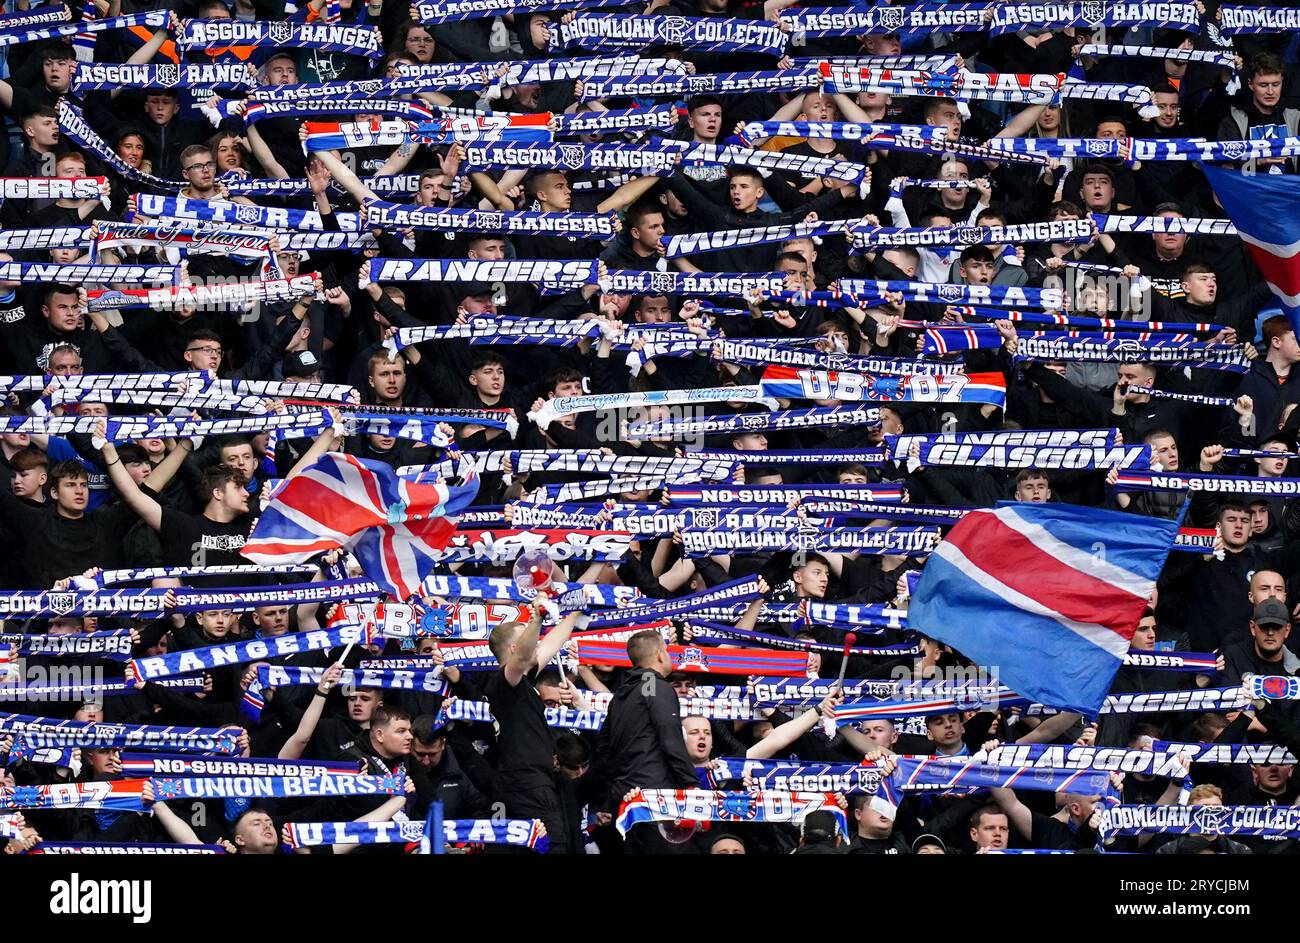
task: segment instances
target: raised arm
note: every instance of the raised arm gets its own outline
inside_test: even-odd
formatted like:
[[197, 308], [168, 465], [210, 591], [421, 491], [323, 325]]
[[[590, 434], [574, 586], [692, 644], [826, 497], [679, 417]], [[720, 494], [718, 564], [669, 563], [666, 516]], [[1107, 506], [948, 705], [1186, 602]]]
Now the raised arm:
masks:
[[[162, 516], [162, 508], [158, 501], [143, 492], [125, 469], [113, 443], [106, 440], [102, 450], [104, 465], [112, 483], [122, 498], [137, 515], [156, 531], [161, 530]], [[96, 435], [107, 440], [106, 421], [102, 420], [96, 424]]]
[[174, 842], [186, 845], [204, 844], [191, 826], [181, 818], [163, 802], [155, 802], [152, 782], [146, 781], [142, 789], [142, 800], [147, 805], [152, 805], [152, 811], [156, 819]]
[[166, 486], [182, 466], [193, 449], [193, 441], [187, 437], [181, 437], [172, 449], [166, 456], [150, 473], [144, 480], [143, 484], [156, 493]]
[[560, 651], [569, 638], [581, 613], [576, 611], [565, 615], [555, 628], [542, 637], [537, 645], [536, 662], [539, 666], [544, 666], [550, 663]]
[[345, 431], [338, 412], [334, 409], [329, 410], [332, 424], [318, 434], [312, 445], [302, 456], [286, 476], [285, 481], [289, 480], [300, 474], [313, 464], [322, 456], [331, 449], [336, 441], [341, 441], [345, 436]]
[[[348, 168], [334, 151], [316, 151], [315, 156], [337, 182], [360, 203], [370, 200], [375, 200], [379, 197], [364, 184], [356, 174]], [[305, 141], [306, 130], [304, 125], [302, 135]]]
[[506, 680], [512, 687], [517, 686], [536, 665], [539, 646], [539, 636], [541, 621], [541, 606], [535, 599], [530, 605], [531, 617], [515, 644], [514, 651], [509, 654], [503, 667]]
[[1026, 840], [1030, 839], [1032, 832], [1032, 812], [1018, 798], [1012, 789], [998, 788], [992, 788], [990, 792], [995, 802], [1006, 814], [1009, 821]]
[[801, 737], [813, 730], [820, 721], [823, 713], [832, 710], [843, 698], [833, 694], [823, 699], [817, 707], [809, 708], [798, 717], [776, 727], [769, 734], [746, 751], [746, 757], [750, 759], [759, 759], [770, 758], [785, 750]]
[[326, 670], [316, 688], [311, 702], [305, 710], [297, 728], [293, 734], [277, 754], [278, 758], [288, 760], [300, 758], [311, 739], [321, 717], [329, 692], [337, 682], [341, 673], [341, 665], [335, 663]]

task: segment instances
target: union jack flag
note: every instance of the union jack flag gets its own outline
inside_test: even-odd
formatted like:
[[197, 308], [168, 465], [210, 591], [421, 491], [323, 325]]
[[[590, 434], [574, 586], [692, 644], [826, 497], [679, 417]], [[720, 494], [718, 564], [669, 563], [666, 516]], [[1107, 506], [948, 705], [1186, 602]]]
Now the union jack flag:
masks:
[[453, 517], [465, 509], [477, 495], [479, 480], [471, 473], [463, 485], [419, 484], [400, 479], [389, 465], [330, 452], [281, 488], [264, 510], [242, 553], [253, 562], [265, 564], [302, 562], [318, 554], [344, 547], [355, 554], [367, 575], [399, 600], [414, 596], [437, 562], [437, 552], [445, 547], [455, 527]]

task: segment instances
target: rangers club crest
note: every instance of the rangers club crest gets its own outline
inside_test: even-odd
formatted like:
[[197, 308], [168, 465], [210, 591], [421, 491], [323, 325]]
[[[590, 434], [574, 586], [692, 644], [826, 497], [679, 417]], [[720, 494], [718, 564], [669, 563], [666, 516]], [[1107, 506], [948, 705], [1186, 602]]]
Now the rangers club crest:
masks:
[[977, 244], [981, 241], [982, 231], [980, 227], [958, 227], [956, 231], [956, 241], [960, 244], [966, 245]]
[[676, 289], [676, 284], [675, 273], [659, 272], [650, 272], [649, 287], [650, 293], [657, 294], [672, 294]]
[[1224, 157], [1231, 160], [1237, 160], [1242, 159], [1247, 155], [1249, 148], [1248, 144], [1243, 140], [1221, 142], [1220, 147]]
[[1110, 152], [1110, 146], [1108, 142], [1100, 139], [1088, 139], [1086, 143], [1086, 150], [1092, 156], [1104, 157]]
[[564, 166], [574, 170], [581, 169], [585, 161], [585, 150], [581, 145], [563, 144], [558, 145], [561, 161]]
[[1192, 817], [1192, 823], [1200, 832], [1208, 834], [1219, 834], [1226, 825], [1229, 813], [1227, 807], [1207, 805], [1197, 807]]
[[694, 511], [691, 518], [691, 526], [702, 529], [716, 529], [719, 523], [719, 517], [716, 510], [708, 509]]
[[963, 287], [959, 285], [949, 284], [943, 284], [939, 286], [938, 293], [940, 299], [950, 303], [961, 300], [963, 296]]
[[255, 224], [259, 222], [261, 218], [260, 208], [255, 206], [243, 204], [235, 204], [236, 208], [235, 213], [236, 222], [247, 224]]
[[712, 79], [708, 76], [692, 76], [686, 76], [687, 88], [689, 92], [694, 93], [708, 92], [712, 86]]
[[662, 25], [663, 42], [670, 45], [683, 45], [685, 41], [685, 35], [687, 24], [685, 17], [677, 16], [664, 17]]
[[277, 44], [284, 44], [289, 42], [293, 38], [294, 32], [294, 27], [292, 23], [285, 21], [274, 21], [267, 24], [267, 34], [269, 39]]
[[155, 67], [155, 80], [163, 87], [173, 87], [179, 84], [181, 80], [181, 66], [174, 64], [164, 64]]
[[503, 214], [499, 212], [488, 212], [479, 212], [478, 220], [484, 231], [491, 232], [503, 231], [505, 228], [505, 222]]
[[77, 606], [77, 598], [75, 593], [49, 593], [47, 596], [47, 608], [57, 615], [63, 615], [72, 611]]
[[1081, 4], [1081, 15], [1086, 24], [1094, 27], [1098, 26], [1104, 21], [1106, 13], [1105, 3], [1100, 0], [1085, 0]]
[[890, 32], [897, 32], [903, 28], [905, 21], [905, 9], [898, 6], [883, 6], [877, 9], [877, 24]]

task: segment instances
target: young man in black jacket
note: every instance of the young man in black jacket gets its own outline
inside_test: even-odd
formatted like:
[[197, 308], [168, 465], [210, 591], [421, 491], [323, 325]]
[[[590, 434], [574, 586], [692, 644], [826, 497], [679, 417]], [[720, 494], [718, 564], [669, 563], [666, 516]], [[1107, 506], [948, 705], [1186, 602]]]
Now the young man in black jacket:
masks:
[[534, 599], [528, 624], [504, 623], [493, 630], [488, 643], [501, 668], [486, 683], [486, 695], [499, 730], [497, 741], [498, 762], [496, 800], [504, 804], [507, 818], [540, 818], [548, 830], [550, 854], [567, 854], [570, 850], [566, 844], [563, 812], [554, 781], [555, 750], [542, 701], [533, 683], [538, 673], [558, 655], [572, 630], [579, 613], [568, 615], [540, 641], [541, 605]]
[[[685, 746], [677, 692], [666, 679], [673, 667], [664, 639], [656, 631], [646, 630], [632, 635], [627, 642], [628, 655], [633, 666], [615, 692], [601, 734], [601, 751], [607, 759], [610, 788], [611, 811], [616, 810], [623, 797], [632, 789], [699, 788], [699, 779]], [[657, 823], [643, 823], [632, 828], [625, 838], [628, 853], [677, 853], [697, 850], [690, 844], [672, 844], [664, 839]]]

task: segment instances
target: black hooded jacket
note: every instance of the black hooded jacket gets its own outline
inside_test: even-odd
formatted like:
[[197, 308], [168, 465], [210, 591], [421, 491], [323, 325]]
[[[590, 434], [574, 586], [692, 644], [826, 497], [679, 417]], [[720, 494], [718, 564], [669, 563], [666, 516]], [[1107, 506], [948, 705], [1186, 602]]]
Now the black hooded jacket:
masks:
[[597, 752], [604, 757], [610, 783], [609, 799], [611, 808], [616, 808], [626, 793], [633, 788], [693, 788], [699, 786], [699, 779], [686, 751], [677, 694], [673, 686], [650, 668], [636, 667], [629, 670], [615, 692], [601, 734]]

